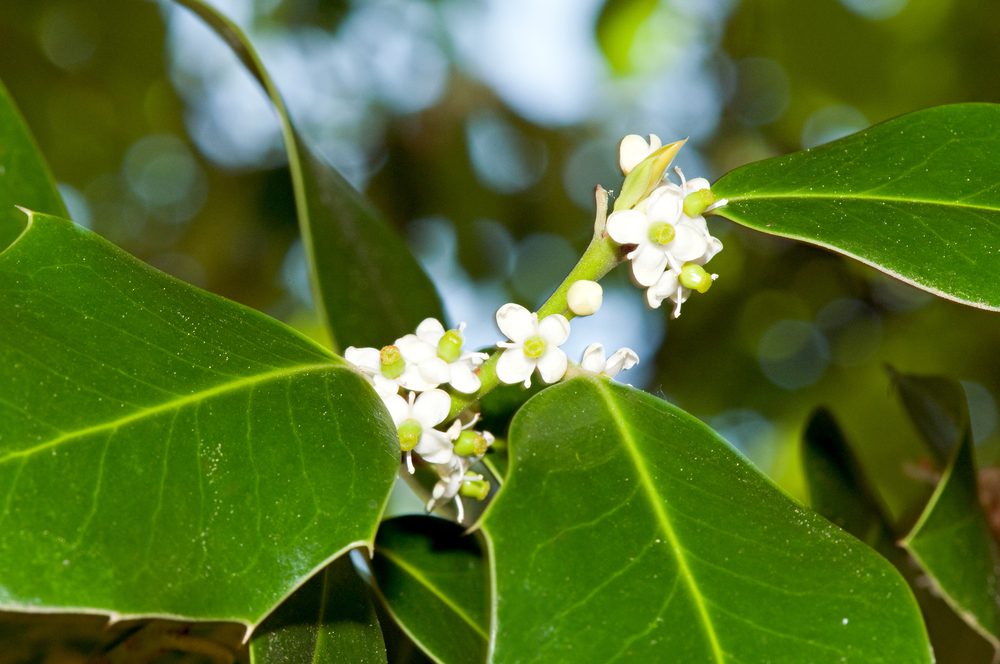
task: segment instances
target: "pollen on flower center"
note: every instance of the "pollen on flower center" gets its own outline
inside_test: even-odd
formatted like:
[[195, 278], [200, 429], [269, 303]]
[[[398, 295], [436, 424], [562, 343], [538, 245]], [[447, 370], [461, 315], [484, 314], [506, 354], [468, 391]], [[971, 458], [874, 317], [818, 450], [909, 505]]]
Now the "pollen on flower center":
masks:
[[443, 335], [438, 343], [437, 350], [437, 355], [442, 359], [449, 364], [456, 361], [460, 358], [463, 341], [462, 337], [458, 330], [452, 330], [448, 331]]
[[653, 242], [661, 245], [665, 245], [671, 242], [675, 238], [676, 232], [672, 224], [665, 222], [657, 222], [650, 225], [648, 232], [649, 239]]
[[422, 425], [416, 420], [411, 418], [402, 422], [398, 428], [398, 434], [400, 445], [400, 449], [405, 452], [414, 449], [419, 442], [422, 434]]
[[539, 336], [532, 336], [525, 340], [523, 347], [523, 351], [525, 356], [532, 359], [538, 359], [545, 353], [547, 346], [545, 339]]

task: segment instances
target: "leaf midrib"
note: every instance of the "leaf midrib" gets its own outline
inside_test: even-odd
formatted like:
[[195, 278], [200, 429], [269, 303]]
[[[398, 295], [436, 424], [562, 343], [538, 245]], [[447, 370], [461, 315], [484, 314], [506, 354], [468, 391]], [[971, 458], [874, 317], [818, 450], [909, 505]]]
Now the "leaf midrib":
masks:
[[488, 641], [489, 635], [459, 606], [439, 588], [434, 584], [418, 569], [409, 564], [386, 547], [382, 546], [377, 550], [377, 554], [382, 556], [408, 574], [434, 595], [474, 630], [484, 641]]
[[715, 660], [721, 664], [726, 660], [707, 609], [706, 601], [700, 590], [688, 563], [684, 549], [673, 527], [672, 521], [664, 507], [664, 501], [660, 496], [642, 458], [636, 442], [626, 424], [624, 416], [607, 387], [600, 378], [592, 382], [604, 402], [610, 416], [619, 432], [624, 447], [638, 474], [639, 484], [645, 494], [656, 516], [659, 526], [669, 543], [677, 561], [678, 571], [694, 602]]
[[205, 401], [220, 395], [251, 387], [270, 381], [318, 370], [330, 370], [341, 368], [331, 362], [299, 365], [275, 369], [224, 383], [167, 401], [161, 404], [141, 409], [119, 418], [72, 431], [62, 433], [56, 437], [27, 448], [8, 453], [0, 457], [0, 465], [15, 459], [28, 457], [48, 449], [101, 432], [114, 430], [126, 425], [198, 402]]
[[[728, 203], [744, 201], [750, 202], [773, 199], [790, 200], [798, 199], [835, 200], [858, 200], [870, 202], [904, 203], [944, 207], [954, 207], [975, 210], [1000, 213], [1000, 207], [993, 207], [966, 203], [955, 201], [948, 201], [918, 198], [905, 198], [897, 196], [869, 196], [856, 194], [830, 193], [815, 194], [783, 193], [776, 194], [766, 193], [767, 194], [753, 195], [731, 196], [726, 197]], [[717, 209], [718, 214], [725, 214], [725, 205]]]

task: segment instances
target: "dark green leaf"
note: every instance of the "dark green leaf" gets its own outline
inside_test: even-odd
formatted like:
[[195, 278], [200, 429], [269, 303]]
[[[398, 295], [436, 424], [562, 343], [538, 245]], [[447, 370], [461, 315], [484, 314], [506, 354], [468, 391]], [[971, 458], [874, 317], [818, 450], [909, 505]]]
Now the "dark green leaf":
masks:
[[1000, 609], [997, 572], [1000, 567], [1000, 553], [978, 499], [975, 461], [968, 427], [934, 493], [917, 523], [902, 543], [926, 573], [941, 595], [961, 617], [995, 646], [1000, 646]]
[[14, 207], [19, 206], [67, 217], [64, 206], [45, 161], [27, 127], [4, 86], [0, 82], [0, 249], [12, 242], [23, 225], [24, 215]]
[[252, 664], [337, 664], [344, 662], [363, 664], [386, 662], [386, 651], [369, 588], [358, 575], [347, 555], [340, 557], [286, 600], [259, 628], [250, 644]]
[[809, 420], [803, 438], [802, 456], [804, 473], [813, 509], [859, 539], [875, 548], [893, 545], [891, 529], [884, 515], [884, 511], [874, 493], [867, 483], [861, 468], [836, 422], [828, 411], [820, 408]]
[[460, 664], [485, 661], [489, 634], [489, 610], [487, 570], [477, 536], [464, 534], [463, 529], [454, 523], [433, 517], [407, 516], [385, 521], [379, 530], [372, 567], [376, 583], [388, 609], [401, 627], [426, 653], [439, 662]]
[[1000, 310], [1000, 211], [1000, 104], [963, 104], [937, 107], [905, 115], [821, 147], [746, 165], [723, 176], [712, 190], [730, 202], [719, 213], [737, 222], [767, 233], [800, 240], [845, 254], [937, 295], [985, 309]]
[[891, 367], [886, 368], [910, 417], [921, 435], [928, 444], [941, 465], [946, 464], [970, 423], [966, 397], [960, 383], [944, 376], [904, 374]]
[[279, 92], [247, 38], [238, 27], [209, 5], [199, 0], [174, 0], [195, 13], [220, 35], [268, 94], [281, 120], [295, 192], [303, 241], [310, 261], [314, 296], [336, 344], [370, 346], [384, 344], [414, 330], [420, 321], [429, 316], [443, 318], [441, 302], [433, 285], [397, 233], [373, 206], [327, 163], [316, 155], [295, 129]]
[[259, 313], [183, 284], [141, 263], [96, 236], [59, 218], [34, 214], [15, 243], [0, 253], [0, 312], [4, 312], [0, 348], [0, 610], [108, 612], [119, 617], [146, 615], [238, 621], [252, 626], [317, 569], [344, 550], [371, 543], [397, 469], [398, 447], [392, 424], [374, 391], [346, 363], [297, 333]]
[[577, 378], [548, 389], [533, 398], [515, 418], [510, 432], [511, 466], [506, 483], [483, 518], [482, 528], [490, 543], [496, 595], [494, 661], [709, 661], [884, 661], [929, 662], [930, 650], [917, 607], [902, 578], [885, 560], [814, 513], [792, 502], [701, 422], [653, 396], [597, 378]]

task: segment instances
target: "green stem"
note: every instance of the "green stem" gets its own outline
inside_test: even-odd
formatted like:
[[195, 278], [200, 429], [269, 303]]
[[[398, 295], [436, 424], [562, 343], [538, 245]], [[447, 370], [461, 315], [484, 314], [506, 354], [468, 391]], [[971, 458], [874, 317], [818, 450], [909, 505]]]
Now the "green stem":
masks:
[[[576, 316], [568, 309], [567, 294], [570, 286], [577, 281], [582, 280], [598, 281], [615, 267], [620, 261], [618, 245], [602, 233], [593, 238], [577, 263], [560, 285], [537, 311], [540, 320], [552, 314], [561, 314], [570, 319]], [[496, 366], [503, 349], [497, 349], [482, 366], [479, 373], [481, 384], [479, 391], [472, 395], [453, 395], [449, 419], [456, 417], [499, 385], [499, 380], [496, 373]]]

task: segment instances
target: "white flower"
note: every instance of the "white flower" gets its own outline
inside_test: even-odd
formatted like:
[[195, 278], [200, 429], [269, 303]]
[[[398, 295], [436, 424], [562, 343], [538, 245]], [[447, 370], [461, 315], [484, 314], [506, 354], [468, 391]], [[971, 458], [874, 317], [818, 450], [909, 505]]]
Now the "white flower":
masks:
[[469, 459], [463, 457], [455, 456], [447, 463], [435, 467], [441, 479], [435, 485], [432, 489], [432, 495], [426, 506], [427, 511], [430, 512], [438, 505], [453, 499], [456, 505], [458, 522], [462, 523], [464, 519], [464, 508], [459, 493], [463, 483], [466, 479], [466, 474], [471, 463]]
[[349, 347], [345, 351], [344, 356], [347, 361], [355, 365], [374, 386], [376, 391], [384, 402], [389, 396], [398, 394], [399, 385], [396, 381], [383, 376], [381, 369], [381, 353], [379, 349], [365, 347], [361, 348]]
[[460, 392], [470, 395], [480, 389], [480, 377], [474, 372], [488, 357], [486, 353], [470, 352], [462, 352], [462, 333], [465, 327], [464, 323], [460, 324], [456, 330], [446, 331], [441, 323], [433, 318], [427, 318], [417, 327], [415, 335], [409, 335], [397, 341], [404, 356], [414, 363], [421, 378], [427, 382], [438, 384], [447, 383]]
[[645, 287], [652, 286], [670, 264], [693, 261], [704, 256], [709, 248], [707, 228], [702, 229], [696, 221], [683, 215], [683, 196], [681, 188], [674, 185], [665, 185], [656, 189], [633, 209], [614, 212], [607, 219], [607, 233], [616, 242], [624, 245], [633, 244], [637, 247], [627, 254], [636, 282]]
[[611, 378], [617, 376], [621, 371], [630, 369], [639, 362], [639, 357], [634, 351], [628, 348], [622, 348], [616, 351], [606, 360], [602, 343], [591, 343], [584, 351], [580, 364], [581, 368], [592, 373], [602, 374]]
[[635, 167], [653, 152], [659, 149], [662, 145], [660, 138], [654, 134], [650, 134], [648, 143], [642, 136], [631, 134], [623, 138], [619, 146], [619, 165], [624, 175], [628, 175]]
[[400, 447], [405, 452], [415, 451], [426, 461], [433, 464], [449, 463], [454, 456], [452, 443], [447, 433], [434, 428], [446, 419], [451, 407], [451, 398], [445, 391], [437, 389], [433, 389], [417, 395], [410, 393], [408, 400], [399, 395], [392, 395], [386, 399], [386, 404], [400, 437]]
[[560, 314], [550, 315], [539, 321], [537, 315], [514, 303], [504, 304], [497, 312], [496, 318], [499, 329], [509, 338], [511, 342], [498, 342], [498, 347], [505, 348], [497, 363], [496, 374], [500, 381], [506, 384], [524, 383], [525, 387], [530, 387], [532, 374], [537, 367], [544, 383], [554, 383], [564, 376], [568, 363], [565, 352], [559, 348], [569, 336], [570, 328], [568, 320]]
[[646, 295], [649, 306], [653, 308], [659, 308], [664, 300], [668, 299], [675, 303], [675, 307], [671, 317], [676, 318], [680, 316], [682, 305], [689, 297], [692, 290], [707, 291], [713, 281], [718, 278], [718, 274], [709, 274], [702, 269], [697, 262], [685, 264], [679, 272], [672, 269], [665, 271], [654, 285], [647, 289]]
[[569, 310], [578, 316], [588, 316], [597, 312], [603, 304], [603, 290], [598, 282], [590, 280], [578, 280], [571, 285], [567, 293], [567, 303]]

